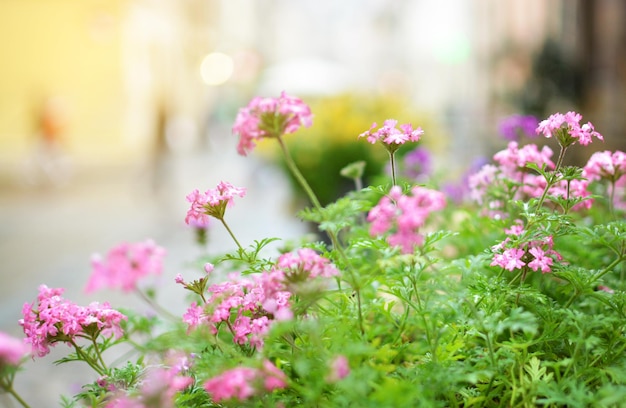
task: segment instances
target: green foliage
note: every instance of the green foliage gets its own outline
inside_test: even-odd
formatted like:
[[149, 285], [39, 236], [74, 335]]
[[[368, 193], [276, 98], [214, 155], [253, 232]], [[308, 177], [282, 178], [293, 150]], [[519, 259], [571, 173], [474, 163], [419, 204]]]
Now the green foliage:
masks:
[[[106, 386], [100, 381], [87, 385], [72, 400], [63, 398], [62, 405], [103, 407], [114, 390], [139, 393], [145, 369], [151, 364], [167, 367], [166, 357], [171, 350], [194, 356], [191, 365], [179, 373], [192, 382], [174, 393], [175, 407], [259, 407], [282, 406], [323, 407], [555, 407], [622, 406], [626, 392], [626, 226], [623, 215], [598, 200], [590, 210], [573, 210], [582, 201], [545, 194], [540, 198], [514, 199], [521, 186], [511, 181], [492, 184], [486, 197], [505, 201], [497, 218], [472, 203], [452, 205], [429, 218], [422, 228], [423, 242], [409, 254], [389, 243], [388, 234], [372, 237], [367, 215], [392, 188], [386, 184], [354, 190], [323, 206], [301, 210], [298, 215], [327, 234], [330, 242], [302, 242], [287, 244], [275, 254], [267, 254], [268, 246], [275, 238], [264, 239], [211, 259], [219, 272], [239, 271], [247, 280], [274, 269], [279, 252], [309, 247], [332, 262], [341, 273], [332, 280], [316, 281], [309, 292], [290, 294], [292, 318], [273, 321], [261, 347], [236, 341], [236, 331], [227, 319], [214, 328], [204, 324], [191, 330], [183, 321], [143, 316], [128, 310], [122, 340], [97, 335], [58, 362], [94, 360], [100, 365], [102, 352], [123, 341], [132, 345], [138, 360], [106, 370]], [[216, 403], [203, 386], [207, 380], [234, 368], [259, 368], [269, 361], [284, 375], [284, 386], [257, 393], [253, 397]], [[566, 167], [560, 175], [531, 164], [527, 168], [545, 177], [549, 184], [581, 179], [580, 169]], [[492, 261], [502, 248], [520, 249], [523, 266], [504, 268]], [[532, 270], [531, 261], [539, 259], [528, 248], [545, 244], [552, 263], [548, 271]], [[209, 277], [204, 276], [185, 285], [203, 301]], [[338, 356], [346, 358], [350, 372], [334, 379], [333, 364]], [[225, 313], [254, 316], [258, 309]], [[248, 288], [235, 296], [235, 303], [251, 293]], [[504, 231], [514, 226], [524, 227], [516, 233]], [[412, 185], [402, 185], [402, 191], [410, 191]], [[260, 383], [270, 375], [264, 371]]]

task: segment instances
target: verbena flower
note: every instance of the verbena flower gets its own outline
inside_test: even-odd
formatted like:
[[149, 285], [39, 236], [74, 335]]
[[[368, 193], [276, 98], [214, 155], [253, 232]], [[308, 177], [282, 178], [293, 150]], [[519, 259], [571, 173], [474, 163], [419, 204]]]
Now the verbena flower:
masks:
[[259, 394], [265, 391], [270, 392], [276, 389], [285, 388], [287, 379], [284, 373], [268, 360], [264, 360], [261, 368], [237, 367], [226, 371], [219, 375], [209, 379], [204, 384], [204, 388], [210, 395], [213, 401], [218, 403], [225, 400], [237, 400], [242, 401]]
[[491, 266], [499, 266], [509, 271], [517, 269], [521, 269], [526, 266], [534, 271], [541, 270], [542, 274], [551, 272], [554, 259], [562, 260], [562, 256], [554, 249], [554, 243], [552, 235], [548, 235], [540, 239], [532, 239], [528, 241], [516, 242], [514, 237], [521, 237], [524, 233], [524, 227], [521, 220], [517, 220], [515, 225], [504, 230], [509, 236], [503, 241], [498, 244], [491, 247], [493, 255]]
[[21, 361], [28, 353], [30, 351], [30, 347], [21, 340], [1, 331], [0, 334], [0, 374], [4, 366], [15, 366], [19, 365]]
[[[503, 211], [503, 194], [509, 194], [506, 200], [520, 200], [541, 197], [548, 183], [544, 176], [526, 167], [531, 163], [547, 170], [554, 169], [555, 165], [551, 159], [553, 152], [548, 146], [543, 146], [540, 151], [536, 144], [528, 144], [520, 147], [517, 142], [510, 142], [507, 148], [494, 154], [493, 159], [499, 165], [486, 164], [477, 172], [469, 176], [468, 181], [471, 199], [479, 204], [488, 204], [487, 215], [494, 217], [504, 217], [508, 216]], [[588, 199], [591, 195], [588, 189], [589, 184], [587, 180], [574, 179], [569, 181], [561, 180], [550, 186], [548, 194], [555, 197], [572, 199], [577, 198], [584, 199], [573, 207], [572, 210], [578, 210], [591, 207], [593, 200]], [[499, 196], [499, 200], [494, 198]]]
[[93, 302], [86, 306], [80, 306], [61, 297], [63, 288], [50, 288], [42, 284], [39, 288], [39, 293], [36, 304], [25, 303], [22, 312], [24, 317], [18, 321], [23, 328], [26, 337], [25, 341], [32, 346], [32, 354], [42, 357], [49, 353], [51, 346], [58, 342], [76, 341], [80, 338], [94, 339], [100, 335], [107, 337], [114, 336], [118, 338], [122, 336], [121, 320], [126, 320], [126, 316], [111, 308], [108, 302], [103, 303]]
[[334, 383], [339, 381], [343, 379], [349, 375], [350, 371], [349, 363], [347, 358], [343, 355], [339, 355], [332, 359], [329, 366], [330, 370], [329, 374], [326, 377], [326, 381], [329, 383]]
[[360, 134], [358, 138], [365, 137], [367, 141], [373, 144], [380, 141], [390, 153], [394, 153], [399, 147], [399, 146], [409, 141], [414, 142], [419, 141], [424, 132], [420, 127], [413, 129], [412, 124], [403, 124], [397, 127], [397, 120], [393, 119], [389, 119], [385, 121], [383, 126], [376, 130], [374, 130], [378, 125], [374, 122], [369, 130]]
[[226, 323], [233, 331], [233, 342], [240, 344], [247, 344], [259, 348], [263, 346], [263, 338], [274, 321], [292, 318], [289, 302], [291, 295], [285, 288], [280, 271], [270, 271], [254, 276], [250, 279], [232, 279], [228, 281], [211, 285], [207, 290], [211, 295], [204, 306], [193, 302], [183, 317], [183, 321], [188, 324], [190, 329], [203, 325], [207, 325], [213, 333], [217, 333], [219, 325]]
[[413, 180], [417, 180], [425, 178], [431, 175], [432, 171], [433, 171], [432, 156], [428, 149], [419, 146], [406, 154], [403, 158], [403, 174], [407, 177]]
[[503, 118], [500, 122], [498, 128], [500, 134], [506, 139], [512, 141], [518, 141], [522, 136], [531, 137], [535, 137], [537, 136], [535, 132], [539, 122], [535, 116], [531, 115], [523, 115], [516, 114]]
[[583, 169], [583, 176], [591, 181], [605, 179], [612, 182], [616, 181], [626, 174], [626, 153], [619, 151], [612, 152], [610, 151], [604, 151], [600, 152], [594, 152]]
[[109, 250], [105, 258], [96, 253], [92, 258], [92, 272], [85, 289], [87, 294], [105, 287], [114, 289], [118, 288], [126, 292], [136, 289], [139, 281], [143, 278], [150, 275], [161, 275], [163, 267], [163, 259], [166, 253], [165, 249], [157, 245], [151, 239], [142, 242], [132, 243], [122, 243]]
[[254, 97], [247, 106], [239, 110], [232, 129], [234, 133], [239, 135], [240, 139], [237, 148], [238, 154], [245, 155], [256, 147], [256, 142], [265, 138], [277, 138], [285, 134], [293, 133], [303, 126], [307, 127], [311, 126], [313, 116], [309, 107], [300, 99], [282, 92], [279, 98], [266, 98]]
[[160, 365], [148, 366], [144, 371], [139, 379], [136, 389], [128, 391], [121, 389], [117, 391], [115, 386], [107, 384], [107, 378], [101, 379], [99, 383], [113, 391], [108, 398], [110, 402], [105, 407], [110, 408], [143, 408], [147, 407], [174, 408], [176, 394], [192, 385], [195, 380], [187, 373], [191, 367], [187, 354], [168, 352], [165, 358], [166, 365]]
[[426, 219], [431, 212], [443, 209], [446, 204], [444, 194], [438, 191], [428, 189], [417, 185], [411, 189], [411, 195], [404, 195], [400, 187], [393, 186], [388, 195], [384, 196], [375, 207], [370, 210], [367, 219], [370, 223], [370, 235], [374, 236], [393, 231], [386, 239], [390, 245], [399, 247], [404, 254], [413, 253], [416, 247], [423, 244], [424, 236], [418, 231], [425, 223]]
[[542, 134], [547, 138], [556, 137], [562, 147], [567, 147], [576, 142], [582, 145], [587, 145], [591, 143], [593, 137], [604, 140], [602, 135], [595, 130], [591, 122], [581, 125], [582, 116], [581, 114], [571, 111], [565, 114], [559, 113], [553, 114], [546, 119], [540, 122], [536, 130], [536, 134]]
[[204, 226], [208, 225], [211, 216], [219, 220], [223, 220], [226, 208], [234, 205], [234, 196], [244, 197], [246, 193], [245, 188], [234, 187], [231, 183], [221, 181], [215, 189], [210, 189], [203, 193], [196, 189], [191, 192], [187, 197], [187, 201], [192, 204], [186, 215], [185, 221], [188, 225], [197, 226]]

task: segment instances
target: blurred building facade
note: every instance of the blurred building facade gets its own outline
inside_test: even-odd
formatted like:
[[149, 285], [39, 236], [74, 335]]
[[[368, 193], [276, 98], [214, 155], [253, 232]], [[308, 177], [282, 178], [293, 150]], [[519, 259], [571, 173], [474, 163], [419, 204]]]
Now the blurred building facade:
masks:
[[[197, 146], [206, 137], [208, 122], [233, 120], [235, 108], [257, 93], [276, 94], [282, 90], [299, 95], [352, 91], [405, 94], [417, 110], [427, 112], [443, 123], [448, 131], [435, 135], [451, 163], [467, 163], [472, 156], [488, 153], [498, 117], [514, 113], [532, 113], [541, 116], [559, 110], [579, 110], [607, 135], [607, 147], [624, 149], [626, 63], [624, 59], [626, 6], [621, 0], [507, 0], [466, 1], [462, 0], [296, 0], [46, 0], [3, 0], [0, 4], [0, 30], [4, 63], [0, 65], [0, 171], [12, 173], [29, 156], [41, 130], [39, 107], [51, 98], [63, 101], [66, 126], [58, 136], [66, 151], [81, 165], [148, 160], [163, 149]], [[227, 66], [209, 66], [207, 55], [218, 52], [229, 58]], [[212, 80], [226, 69], [225, 81]]]

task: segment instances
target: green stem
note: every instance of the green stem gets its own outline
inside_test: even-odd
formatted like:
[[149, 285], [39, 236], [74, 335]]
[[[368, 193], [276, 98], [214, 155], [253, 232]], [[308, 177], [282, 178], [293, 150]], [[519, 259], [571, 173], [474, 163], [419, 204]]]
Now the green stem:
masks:
[[285, 144], [282, 137], [278, 136], [277, 139], [280, 146], [284, 155], [287, 165], [289, 169], [297, 180], [301, 187], [303, 188], [316, 209], [321, 210], [322, 208], [320, 203], [317, 197], [304, 177], [301, 173], [294, 161]]
[[552, 173], [550, 180], [546, 180], [546, 186], [540, 199], [537, 205], [536, 210], [537, 211], [540, 209], [544, 202], [548, 192], [551, 187], [555, 184], [554, 180], [556, 179], [556, 175], [562, 164], [566, 149], [568, 149], [562, 146], [556, 163], [555, 168]]
[[592, 280], [594, 281], [599, 279], [603, 276], [610, 271], [621, 262], [623, 261], [623, 258], [624, 254], [622, 253], [612, 262], [607, 267], [597, 274], [593, 276]]
[[395, 157], [394, 153], [396, 152], [389, 152], [391, 168], [392, 176], [392, 185], [396, 186], [396, 181], [395, 162]]
[[93, 337], [91, 341], [93, 345], [97, 360], [102, 367], [106, 367], [106, 364], [103, 359], [100, 350], [97, 343], [95, 339], [95, 337]]
[[564, 306], [564, 308], [568, 308], [578, 296], [580, 294], [578, 290], [575, 290], [573, 295], [572, 295], [568, 301]]
[[95, 361], [88, 355], [84, 353], [81, 347], [76, 344], [73, 340], [67, 341], [74, 347], [78, 356], [100, 375], [102, 376], [106, 375], [107, 371], [106, 367], [100, 367], [97, 361]]
[[613, 219], [615, 219], [614, 205], [615, 189], [615, 181], [614, 178], [611, 182], [610, 190], [609, 195], [609, 207], [610, 213]]
[[19, 402], [22, 407], [26, 408], [30, 408], [30, 407], [20, 395], [16, 392], [12, 386], [9, 386], [6, 390], [9, 394], [13, 396], [13, 398]]
[[225, 221], [224, 218], [219, 218], [225, 228], [238, 247], [239, 249], [243, 251], [243, 248], [239, 242], [236, 238], [234, 234]]

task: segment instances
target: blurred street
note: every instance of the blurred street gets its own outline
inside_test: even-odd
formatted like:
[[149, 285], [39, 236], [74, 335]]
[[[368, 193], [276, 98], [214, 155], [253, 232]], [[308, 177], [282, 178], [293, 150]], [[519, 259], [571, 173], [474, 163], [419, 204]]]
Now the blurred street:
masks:
[[[150, 172], [136, 168], [120, 167], [74, 175], [70, 185], [37, 190], [15, 187], [0, 189], [0, 255], [2, 262], [0, 330], [22, 338], [23, 334], [17, 323], [24, 303], [35, 301], [40, 284], [65, 288], [64, 297], [82, 305], [95, 301], [109, 301], [113, 307], [134, 306], [147, 311], [147, 306], [134, 294], [125, 294], [106, 290], [87, 295], [82, 291], [90, 273], [90, 258], [93, 253], [105, 254], [111, 247], [123, 241], [134, 242], [151, 238], [168, 250], [158, 298], [159, 303], [177, 315], [183, 315], [185, 291], [172, 280], [178, 272], [191, 279], [201, 272], [188, 265], [206, 252], [215, 253], [235, 248], [232, 240], [216, 222], [209, 231], [209, 246], [203, 249], [195, 243], [193, 232], [183, 221], [188, 207], [185, 196], [195, 188], [202, 190], [214, 187], [223, 180], [248, 190], [246, 197], [236, 200], [235, 206], [227, 210], [226, 219], [243, 246], [265, 237], [295, 238], [305, 231], [305, 225], [293, 216], [288, 188], [283, 174], [254, 157], [237, 157], [234, 137], [207, 151], [172, 155], [160, 164], [160, 179], [152, 184]], [[76, 393], [76, 384], [88, 383], [94, 375], [77, 362], [54, 367], [53, 361], [70, 351], [60, 344], [46, 357], [26, 362], [26, 370], [17, 376], [16, 387], [33, 407], [58, 406], [58, 395]], [[0, 395], [0, 407], [10, 407], [11, 402]]]

